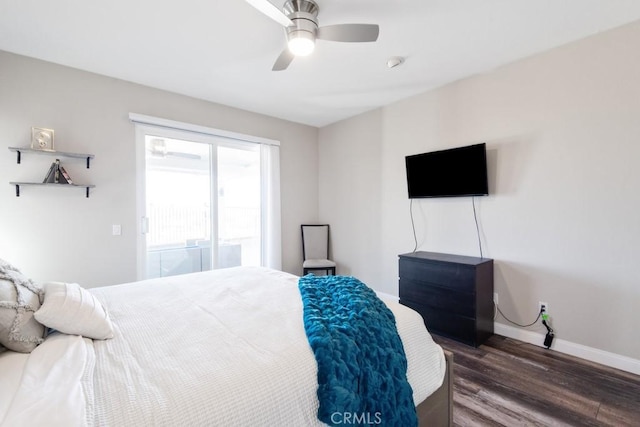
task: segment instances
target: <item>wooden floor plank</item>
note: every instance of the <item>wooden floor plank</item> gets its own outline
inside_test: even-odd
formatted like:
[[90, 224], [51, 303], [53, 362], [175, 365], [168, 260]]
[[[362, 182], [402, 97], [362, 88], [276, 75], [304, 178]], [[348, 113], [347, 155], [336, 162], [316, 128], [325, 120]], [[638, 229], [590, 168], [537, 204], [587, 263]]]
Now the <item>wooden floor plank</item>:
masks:
[[636, 427], [640, 426], [640, 415], [637, 410], [629, 410], [629, 408], [621, 408], [614, 404], [603, 404], [597, 416], [597, 420], [603, 423], [603, 425], [625, 427]]
[[[552, 425], [573, 425], [578, 421], [588, 418], [583, 410], [576, 410], [564, 399], [555, 399], [548, 393], [539, 393], [529, 386], [526, 378], [513, 381], [509, 381], [506, 385], [503, 377], [496, 376], [493, 372], [483, 374], [475, 371], [471, 368], [456, 365], [456, 375], [474, 383], [476, 388], [480, 389], [477, 396], [487, 395], [492, 397], [483, 396], [483, 400], [493, 402], [492, 409], [497, 417], [504, 412], [511, 414], [521, 414], [519, 425]], [[597, 410], [595, 410], [591, 418], [595, 418]], [[587, 423], [583, 425], [598, 425], [595, 423]]]
[[444, 348], [454, 353], [454, 426], [627, 426], [640, 427], [640, 376], [635, 375], [523, 342], [495, 335], [479, 348], [470, 347], [452, 340], [434, 335], [434, 339]]

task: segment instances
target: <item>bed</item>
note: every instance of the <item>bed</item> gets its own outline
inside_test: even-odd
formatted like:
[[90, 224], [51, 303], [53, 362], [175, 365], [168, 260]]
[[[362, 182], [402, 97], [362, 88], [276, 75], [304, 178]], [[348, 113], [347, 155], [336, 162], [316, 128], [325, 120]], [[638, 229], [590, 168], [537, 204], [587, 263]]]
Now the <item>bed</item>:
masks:
[[[90, 289], [109, 314], [113, 328], [113, 339], [94, 340], [75, 335], [53, 333], [30, 353], [0, 352], [0, 422], [4, 425], [89, 425], [128, 426], [189, 425], [252, 426], [292, 425], [309, 426], [324, 425], [317, 420], [317, 367], [301, 321], [303, 307], [297, 285], [298, 276], [260, 267], [238, 267]], [[451, 356], [434, 343], [417, 313], [393, 301], [383, 300], [395, 316], [408, 364], [407, 374], [421, 425], [451, 425]]]

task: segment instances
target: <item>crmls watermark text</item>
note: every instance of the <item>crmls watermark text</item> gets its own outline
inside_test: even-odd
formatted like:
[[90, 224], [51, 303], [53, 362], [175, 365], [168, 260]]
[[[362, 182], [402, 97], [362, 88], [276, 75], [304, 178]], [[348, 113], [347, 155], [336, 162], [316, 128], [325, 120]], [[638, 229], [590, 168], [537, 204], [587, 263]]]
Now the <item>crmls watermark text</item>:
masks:
[[341, 412], [334, 412], [331, 416], [331, 420], [333, 424], [340, 425], [380, 425], [382, 421], [381, 413], [379, 412], [372, 413], [366, 412], [361, 413]]

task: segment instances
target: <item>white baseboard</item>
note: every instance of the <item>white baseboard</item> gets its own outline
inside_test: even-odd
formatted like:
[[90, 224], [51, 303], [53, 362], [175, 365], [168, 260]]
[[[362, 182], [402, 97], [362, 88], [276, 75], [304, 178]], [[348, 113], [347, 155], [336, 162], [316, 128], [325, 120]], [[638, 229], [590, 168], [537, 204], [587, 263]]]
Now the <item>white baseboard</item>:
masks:
[[[640, 360], [635, 359], [568, 341], [557, 338], [555, 338], [551, 347], [552, 350], [578, 357], [593, 362], [635, 374], [640, 376]], [[545, 335], [537, 332], [521, 329], [515, 327], [494, 322], [494, 333], [500, 335], [543, 347]], [[376, 291], [378, 295], [392, 300], [399, 301], [399, 297], [382, 292]]]
[[[640, 375], [640, 360], [590, 347], [564, 340], [555, 338], [550, 349], [567, 354], [635, 374]], [[544, 334], [533, 332], [494, 322], [494, 332], [499, 335], [536, 345], [541, 346], [545, 338]]]
[[375, 291], [378, 296], [399, 302], [399, 297], [386, 293], [378, 291]]

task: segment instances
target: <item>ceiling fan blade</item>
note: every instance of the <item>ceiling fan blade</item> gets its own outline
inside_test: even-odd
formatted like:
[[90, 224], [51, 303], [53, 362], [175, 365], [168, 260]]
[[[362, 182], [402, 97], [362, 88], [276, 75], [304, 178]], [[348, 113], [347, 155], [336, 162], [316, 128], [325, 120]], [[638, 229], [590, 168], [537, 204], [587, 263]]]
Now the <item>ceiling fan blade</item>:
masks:
[[274, 5], [267, 0], [245, 0], [252, 6], [262, 13], [285, 27], [292, 26], [293, 22], [281, 11]]
[[190, 159], [196, 160], [200, 160], [201, 156], [197, 154], [191, 153], [177, 152], [170, 151], [166, 152], [166, 157], [176, 157]]
[[338, 24], [318, 28], [317, 38], [325, 40], [341, 42], [372, 42], [377, 40], [379, 33], [379, 26], [374, 24]]
[[290, 52], [288, 48], [285, 48], [279, 56], [273, 66], [272, 71], [278, 71], [285, 70], [291, 63], [295, 56]]

